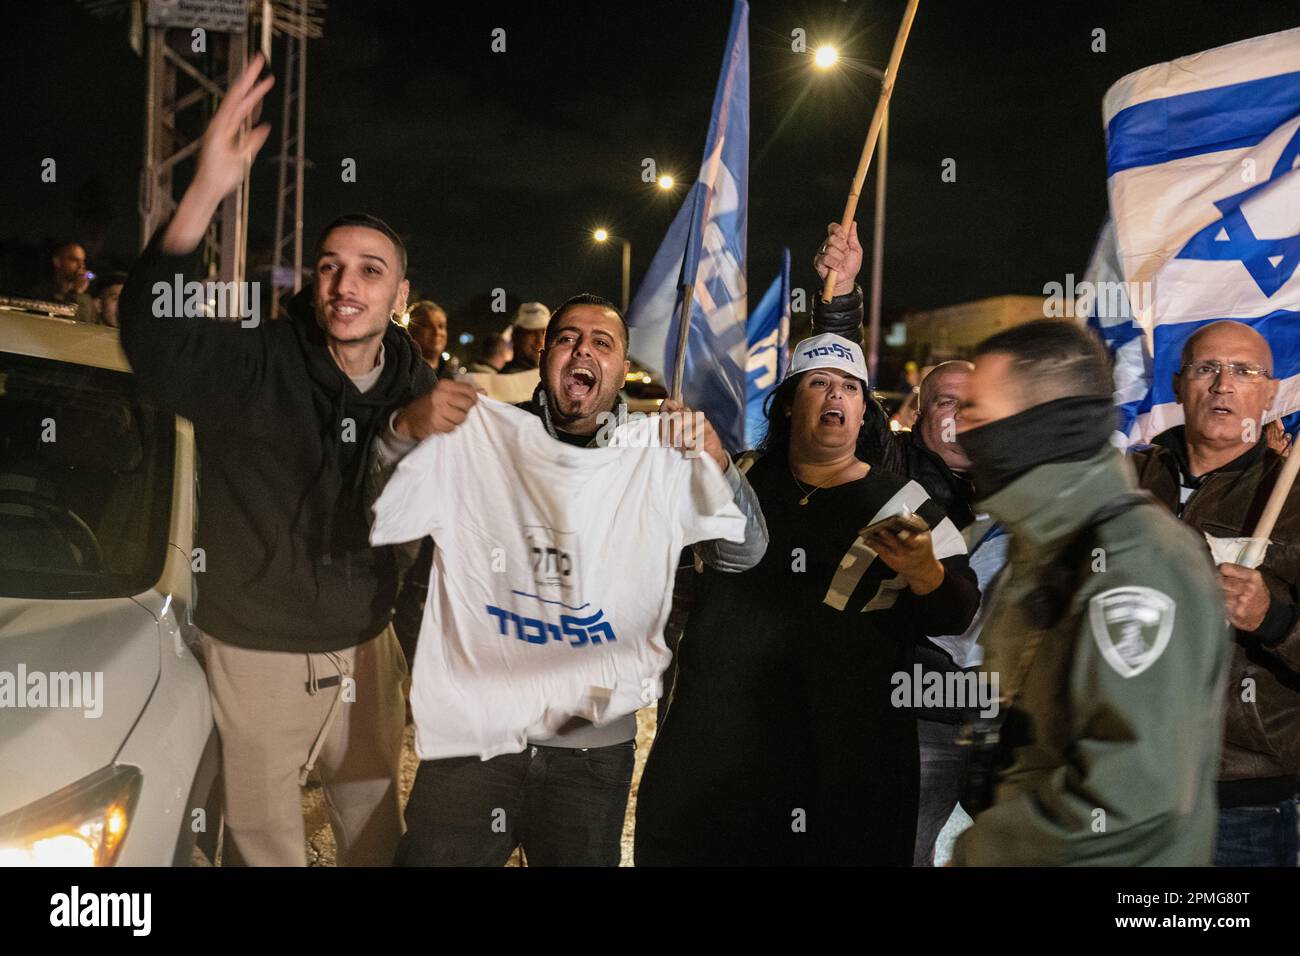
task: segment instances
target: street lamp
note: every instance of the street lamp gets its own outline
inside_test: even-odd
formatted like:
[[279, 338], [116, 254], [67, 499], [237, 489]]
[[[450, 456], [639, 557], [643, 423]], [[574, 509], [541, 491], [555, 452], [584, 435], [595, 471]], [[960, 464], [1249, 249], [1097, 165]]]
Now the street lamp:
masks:
[[602, 243], [612, 238], [622, 243], [622, 310], [625, 315], [629, 307], [630, 295], [631, 246], [629, 241], [623, 237], [611, 236], [605, 228], [598, 228], [592, 232], [593, 240]]
[[674, 188], [675, 182], [674, 178], [670, 175], [663, 175], [658, 180], [658, 184], [661, 190], [670, 191]]
[[832, 45], [824, 45], [815, 50], [814, 63], [819, 69], [826, 70], [835, 64], [838, 58], [837, 50]]

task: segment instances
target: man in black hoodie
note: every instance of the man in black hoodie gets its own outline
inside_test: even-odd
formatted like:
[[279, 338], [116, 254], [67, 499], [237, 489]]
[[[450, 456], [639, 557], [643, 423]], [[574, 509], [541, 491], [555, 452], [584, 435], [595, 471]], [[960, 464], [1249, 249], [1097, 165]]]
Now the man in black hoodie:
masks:
[[430, 431], [457, 425], [475, 399], [472, 389], [454, 382], [437, 383], [407, 333], [390, 318], [403, 310], [408, 292], [405, 248], [391, 228], [373, 216], [345, 216], [326, 227], [316, 250], [314, 283], [293, 299], [285, 322], [225, 322], [176, 310], [188, 261], [222, 199], [235, 188], [270, 131], [267, 125], [240, 132], [273, 81], [257, 81], [264, 62], [258, 56], [225, 96], [205, 135], [195, 176], [171, 220], [155, 235], [122, 289], [121, 341], [143, 390], [194, 425], [201, 470], [197, 545], [203, 552], [195, 612], [223, 755], [228, 858], [254, 865], [305, 865], [300, 787], [318, 762], [342, 865], [388, 865], [401, 834], [398, 788], [405, 666], [389, 622], [398, 580], [391, 552], [370, 547], [363, 497], [367, 448], [395, 410], [424, 395]]

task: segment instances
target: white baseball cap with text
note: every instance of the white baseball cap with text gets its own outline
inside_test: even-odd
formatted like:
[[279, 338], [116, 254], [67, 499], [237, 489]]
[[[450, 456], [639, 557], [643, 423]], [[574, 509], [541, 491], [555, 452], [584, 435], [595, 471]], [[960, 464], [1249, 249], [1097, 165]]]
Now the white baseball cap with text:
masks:
[[834, 333], [825, 333], [802, 340], [791, 349], [791, 363], [787, 373], [787, 377], [813, 369], [837, 369], [863, 381], [864, 386], [869, 384], [867, 368], [861, 347], [850, 340]]

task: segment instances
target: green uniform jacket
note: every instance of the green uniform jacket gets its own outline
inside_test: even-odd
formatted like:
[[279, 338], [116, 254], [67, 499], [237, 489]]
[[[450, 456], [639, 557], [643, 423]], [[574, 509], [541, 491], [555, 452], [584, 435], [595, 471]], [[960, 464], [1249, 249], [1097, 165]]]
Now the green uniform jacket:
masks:
[[1013, 763], [997, 780], [995, 801], [957, 841], [952, 859], [956, 865], [1210, 865], [1216, 821], [1215, 780], [1222, 734], [1224, 681], [1229, 649], [1227, 626], [1213, 566], [1201, 541], [1163, 508], [1143, 503], [1096, 528], [1095, 547], [1078, 576], [1079, 586], [1061, 620], [1049, 631], [1036, 630], [1028, 621], [1024, 605], [1048, 565], [1099, 508], [1137, 486], [1129, 463], [1110, 446], [1088, 461], [1042, 465], [978, 505], [1002, 521], [1013, 534], [1008, 564], [996, 586], [983, 633], [986, 673], [998, 675], [1000, 700], [1013, 702], [1029, 718], [1029, 742], [1015, 748]]

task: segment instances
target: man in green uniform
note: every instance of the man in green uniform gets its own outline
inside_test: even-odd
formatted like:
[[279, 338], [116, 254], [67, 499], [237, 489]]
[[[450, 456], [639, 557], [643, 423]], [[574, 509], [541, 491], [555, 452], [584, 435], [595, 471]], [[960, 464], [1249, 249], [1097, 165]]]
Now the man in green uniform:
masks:
[[984, 631], [985, 671], [999, 675], [1000, 723], [996, 750], [989, 734], [974, 734], [975, 754], [995, 754], [996, 761], [974, 761], [995, 768], [986, 806], [956, 844], [952, 861], [958, 865], [1209, 865], [1215, 830], [1215, 779], [1220, 746], [1228, 643], [1222, 597], [1204, 545], [1166, 510], [1139, 495], [1131, 467], [1107, 441], [1114, 426], [1109, 365], [1100, 347], [1084, 329], [1068, 323], [1045, 321], [1014, 327], [981, 343], [969, 385], [960, 441], [971, 458], [979, 509], [993, 514], [1013, 534], [1008, 566], [995, 587]]

